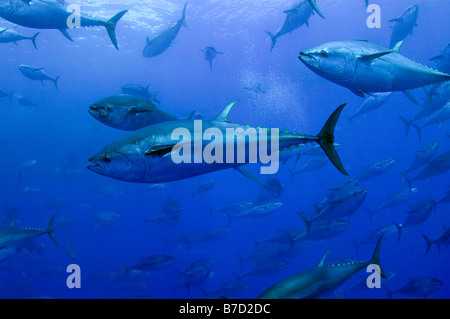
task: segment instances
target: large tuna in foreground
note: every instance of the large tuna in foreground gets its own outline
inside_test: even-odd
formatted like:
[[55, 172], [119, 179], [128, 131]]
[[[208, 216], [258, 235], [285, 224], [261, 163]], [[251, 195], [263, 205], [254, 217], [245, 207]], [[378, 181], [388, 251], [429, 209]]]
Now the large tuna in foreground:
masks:
[[328, 80], [349, 89], [360, 97], [367, 93], [405, 91], [441, 82], [450, 80], [450, 75], [436, 71], [411, 60], [398, 53], [401, 42], [393, 50], [365, 41], [337, 41], [320, 45], [311, 49], [300, 52], [299, 59], [314, 72]]
[[[259, 135], [256, 129], [238, 124], [233, 124], [228, 121], [227, 116], [235, 102], [229, 105], [213, 120], [178, 120], [152, 125], [137, 131], [110, 144], [88, 160], [94, 164], [88, 168], [96, 173], [120, 180], [131, 182], [146, 183], [159, 183], [182, 179], [229, 168], [235, 168], [251, 179], [259, 182], [248, 169], [246, 163], [260, 163], [278, 166], [278, 151], [295, 145], [310, 143], [318, 143], [325, 152], [330, 160], [343, 174], [347, 174], [334, 147], [334, 130], [340, 115], [345, 105], [342, 105], [335, 110], [319, 133], [315, 136], [259, 128]], [[208, 158], [204, 156], [209, 150], [212, 158]], [[254, 146], [259, 148], [259, 157], [254, 150]], [[261, 149], [265, 146], [265, 154], [261, 155]]]

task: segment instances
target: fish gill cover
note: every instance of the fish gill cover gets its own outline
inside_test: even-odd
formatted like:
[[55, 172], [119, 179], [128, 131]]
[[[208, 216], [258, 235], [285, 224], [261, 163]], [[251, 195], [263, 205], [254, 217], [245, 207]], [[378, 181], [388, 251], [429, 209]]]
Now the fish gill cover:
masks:
[[[450, 93], [447, 1], [373, 0], [238, 1], [198, 0], [107, 1], [1, 0], [0, 5], [0, 154], [0, 298], [136, 298], [167, 299], [228, 298], [253, 299], [268, 291], [273, 298], [448, 298], [450, 294], [448, 269], [449, 211], [450, 130], [447, 111]], [[168, 136], [175, 127], [193, 128], [194, 122], [215, 130], [215, 139], [203, 140], [202, 148], [208, 147], [227, 128], [253, 129], [272, 137], [269, 147], [280, 137], [279, 165], [276, 174], [262, 175], [258, 164], [236, 165], [173, 163], [170, 158], [179, 149]], [[369, 289], [367, 268], [373, 263], [380, 266], [381, 288]], [[77, 22], [77, 8], [81, 12], [79, 29], [66, 27], [67, 19]], [[46, 15], [50, 7], [58, 9], [51, 25]], [[205, 48], [215, 48], [219, 54], [205, 54]], [[295, 288], [287, 294], [286, 285]]]

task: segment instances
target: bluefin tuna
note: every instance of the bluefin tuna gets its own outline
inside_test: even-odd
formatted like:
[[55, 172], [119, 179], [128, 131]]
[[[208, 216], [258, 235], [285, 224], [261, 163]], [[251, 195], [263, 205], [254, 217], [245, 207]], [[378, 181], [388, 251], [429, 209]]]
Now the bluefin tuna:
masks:
[[396, 160], [391, 158], [386, 158], [388, 159], [383, 159], [374, 163], [369, 166], [365, 167], [362, 173], [358, 176], [359, 181], [366, 181], [386, 173], [387, 172], [393, 167], [396, 162]]
[[413, 182], [425, 179], [429, 179], [442, 174], [446, 173], [450, 168], [450, 151], [448, 151], [439, 155], [428, 163], [413, 179], [409, 179], [404, 175], [405, 179], [411, 188]]
[[200, 288], [199, 289], [203, 294], [205, 298], [218, 299], [228, 299], [228, 298], [240, 295], [246, 291], [249, 287], [249, 284], [244, 283], [238, 280], [237, 280], [229, 282], [221, 283], [220, 287], [217, 288], [211, 291], [207, 292]]
[[360, 116], [365, 115], [370, 112], [374, 111], [380, 108], [381, 107], [388, 101], [392, 94], [392, 92], [388, 92], [386, 93], [377, 93], [373, 94], [367, 98], [353, 115], [348, 118], [350, 122], [355, 118]]
[[250, 269], [243, 273], [239, 274], [234, 274], [240, 279], [246, 276], [257, 276], [274, 274], [283, 270], [288, 266], [288, 262], [282, 260], [278, 260], [270, 259], [268, 260], [262, 261], [258, 263], [251, 269]]
[[404, 176], [407, 173], [411, 171], [415, 170], [425, 165], [430, 162], [431, 159], [433, 158], [437, 151], [440, 143], [437, 141], [433, 141], [418, 151], [416, 153], [413, 162], [410, 166], [409, 168], [402, 172], [401, 170], [401, 174]]
[[431, 125], [441, 124], [449, 120], [450, 120], [450, 100], [444, 107], [431, 114], [427, 119], [421, 126], [413, 124], [413, 126], [417, 131], [419, 138], [419, 142], [422, 138], [422, 129]]
[[36, 39], [40, 32], [38, 32], [32, 36], [27, 36], [18, 32], [17, 30], [13, 29], [2, 29], [4, 30], [0, 30], [0, 43], [14, 43], [16, 46], [18, 41], [29, 40], [31, 40], [32, 43], [35, 48], [36, 50], [37, 48], [36, 43]]
[[409, 282], [400, 288], [392, 292], [388, 287], [384, 286], [388, 294], [388, 298], [391, 300], [394, 294], [401, 294], [416, 297], [426, 298], [430, 295], [438, 291], [443, 286], [443, 282], [439, 279], [432, 277], [423, 277], [415, 279], [409, 279]]
[[286, 34], [291, 33], [305, 24], [309, 27], [309, 23], [308, 21], [315, 11], [323, 18], [324, 17], [317, 7], [316, 0], [305, 0], [293, 6], [291, 9], [284, 11], [286, 15], [285, 21], [279, 31], [274, 35], [268, 31], [265, 32], [271, 37], [271, 53], [274, 48], [278, 38]]
[[177, 118], [165, 112], [159, 108], [150, 100], [140, 96], [123, 94], [121, 95], [116, 95], [100, 100], [89, 107], [89, 113], [97, 120], [110, 127], [127, 131], [135, 131], [150, 125], [164, 122], [176, 120]]
[[[15, 0], [2, 0], [0, 3], [0, 17], [8, 21], [21, 26], [37, 29], [54, 29], [59, 30], [68, 40], [73, 41], [67, 31], [70, 27], [68, 22], [73, 14], [72, 10], [68, 10], [68, 5], [63, 2], [54, 0], [35, 0], [31, 1]], [[103, 21], [85, 14], [81, 12], [80, 19], [80, 27], [91, 27], [98, 26], [105, 27], [114, 46], [118, 49], [118, 46], [115, 32], [117, 23], [128, 10], [125, 10], [118, 13], [108, 21]]]
[[60, 77], [59, 75], [55, 78], [50, 77], [44, 70], [44, 68], [27, 65], [19, 65], [19, 69], [22, 74], [31, 80], [40, 81], [43, 85], [44, 81], [52, 81], [54, 84], [57, 90], [58, 90], [58, 84], [57, 84]]
[[393, 49], [388, 49], [382, 46], [365, 41], [338, 41], [326, 43], [301, 52], [299, 58], [309, 69], [328, 80], [349, 89], [358, 96], [363, 97], [368, 93], [404, 91], [450, 80], [450, 75], [432, 69], [415, 62], [398, 53], [400, 44]]
[[[234, 161], [226, 160], [227, 149], [233, 148], [227, 145], [226, 133], [227, 129], [241, 129], [242, 136], [247, 136], [245, 131], [248, 127], [242, 125], [229, 123], [227, 116], [235, 102], [229, 105], [212, 121], [178, 120], [152, 125], [125, 136], [108, 145], [88, 160], [93, 164], [87, 167], [93, 172], [116, 179], [124, 181], [142, 183], [159, 183], [178, 180], [229, 168], [234, 168], [253, 180], [260, 182], [249, 170], [246, 164], [250, 162], [258, 162], [258, 158], [250, 158], [247, 151], [244, 159], [240, 162], [236, 158], [236, 153], [233, 149]], [[283, 149], [295, 145], [309, 143], [319, 143], [330, 160], [341, 173], [347, 174], [334, 147], [334, 131], [340, 115], [344, 108], [345, 104], [337, 108], [332, 114], [322, 129], [316, 136], [285, 132], [277, 132], [279, 149]], [[193, 149], [197, 143], [197, 148], [201, 148], [203, 155], [204, 149], [210, 145], [203, 141], [192, 141], [192, 136], [197, 140], [200, 134], [194, 132], [203, 132], [210, 128], [214, 128], [216, 132], [221, 132], [223, 140], [219, 142], [216, 135], [215, 141], [218, 148], [220, 145], [225, 157], [220, 161], [195, 163], [192, 159], [175, 163], [171, 156], [172, 152], [179, 154], [179, 143], [185, 143]], [[180, 128], [189, 133], [191, 137], [188, 141], [174, 141], [172, 137], [173, 132]], [[245, 139], [235, 138], [232, 142], [235, 149], [242, 150], [248, 150], [249, 144]], [[266, 146], [271, 142], [272, 130], [267, 130], [270, 134], [262, 134], [255, 137], [258, 145], [263, 144], [263, 138]], [[239, 137], [240, 133], [235, 133], [235, 136]], [[264, 128], [259, 130], [265, 132]]]
[[445, 246], [447, 247], [450, 243], [450, 228], [444, 225], [443, 224], [444, 230], [438, 237], [433, 240], [429, 239], [426, 235], [422, 234], [426, 242], [427, 246], [426, 254], [427, 253], [428, 254], [433, 244], [437, 246], [439, 254], [441, 251], [441, 246]]
[[199, 51], [204, 52], [204, 58], [209, 62], [211, 73], [213, 70], [212, 63], [215, 59], [218, 53], [219, 54], [225, 54], [222, 52], [216, 51], [216, 50], [213, 46], [209, 46], [202, 49]]
[[433, 86], [430, 90], [426, 90], [427, 96], [425, 103], [423, 105], [419, 105], [420, 109], [413, 118], [409, 121], [402, 117], [400, 118], [404, 123], [406, 127], [405, 137], [408, 136], [409, 131], [411, 125], [421, 119], [426, 118], [430, 116], [445, 106], [450, 100], [450, 81], [449, 81]]
[[201, 182], [194, 191], [191, 191], [192, 198], [193, 196], [194, 198], [197, 194], [206, 192], [212, 189], [215, 185], [215, 180], [208, 180]]
[[163, 31], [156, 36], [151, 40], [148, 36], [146, 40], [146, 45], [143, 51], [142, 56], [146, 58], [154, 57], [159, 55], [163, 53], [170, 47], [177, 36], [182, 26], [187, 26], [185, 19], [185, 15], [186, 11], [187, 3], [186, 3], [183, 10], [181, 19], [173, 26]]
[[217, 227], [209, 229], [189, 232], [184, 233], [177, 237], [170, 239], [163, 239], [165, 244], [171, 243], [180, 244], [180, 245], [185, 244], [189, 247], [187, 248], [190, 249], [192, 244], [196, 243], [214, 241], [218, 240], [226, 236], [230, 233], [231, 229], [228, 227]]
[[318, 298], [334, 291], [343, 283], [363, 269], [367, 268], [369, 265], [374, 264], [380, 266], [380, 273], [382, 278], [387, 278], [383, 270], [380, 265], [380, 249], [383, 236], [381, 236], [378, 241], [374, 252], [371, 259], [367, 261], [357, 262], [355, 261], [338, 264], [325, 265], [325, 259], [329, 252], [324, 255], [316, 267], [290, 276], [276, 283], [257, 296], [258, 299], [309, 299]]
[[133, 265], [125, 268], [127, 273], [134, 272], [144, 272], [146, 273], [151, 272], [158, 271], [167, 267], [172, 264], [174, 260], [174, 256], [164, 255], [153, 255], [145, 257], [141, 257], [139, 261]]
[[386, 209], [390, 208], [395, 207], [404, 203], [410, 199], [413, 195], [417, 193], [417, 188], [411, 187], [407, 187], [409, 188], [404, 188], [388, 196], [386, 200], [376, 208], [372, 210], [366, 209], [372, 219], [373, 213]]
[[38, 105], [38, 104], [24, 97], [15, 95], [20, 105], [27, 107], [37, 107]]
[[417, 203], [411, 207], [409, 211], [407, 212], [408, 216], [403, 224], [402, 222], [403, 228], [412, 227], [422, 224], [427, 221], [433, 211], [436, 212], [436, 202], [432, 199], [428, 200], [422, 200]]
[[141, 96], [150, 100], [154, 103], [160, 104], [160, 101], [156, 99], [156, 98], [159, 93], [159, 91], [154, 93], [150, 93], [149, 90], [150, 84], [145, 87], [142, 86], [138, 84], [126, 84], [121, 87], [122, 94], [123, 93], [124, 94]]
[[32, 228], [18, 228], [14, 226], [15, 220], [8, 226], [0, 228], [0, 258], [3, 258], [21, 250], [24, 246], [28, 244], [34, 240], [38, 237], [44, 234], [48, 234], [51, 239], [56, 246], [59, 246], [53, 233], [53, 226], [55, 214], [53, 214], [46, 229]]
[[431, 59], [437, 61], [437, 69], [445, 73], [450, 73], [450, 43], [448, 43], [443, 52], [439, 55]]
[[395, 22], [392, 32], [390, 43], [390, 48], [395, 48], [396, 44], [405, 39], [408, 35], [412, 35], [413, 28], [417, 26], [417, 21], [419, 8], [418, 5], [413, 5], [406, 10], [400, 17], [391, 20], [388, 22]]
[[211, 270], [211, 268], [214, 264], [216, 260], [210, 259], [202, 259], [192, 263], [183, 271], [178, 273], [181, 278], [182, 278], [183, 282], [182, 287], [186, 287], [188, 296], [190, 292], [190, 288], [195, 286], [199, 286], [205, 283], [209, 279], [215, 275]]
[[179, 223], [179, 213], [181, 212], [181, 208], [178, 202], [172, 199], [168, 199], [163, 205], [162, 210], [162, 212], [158, 215], [148, 219], [144, 217], [144, 220], [146, 223], [149, 222], [155, 223], [164, 226], [173, 226]]
[[370, 244], [376, 243], [378, 239], [382, 236], [385, 240], [392, 237], [396, 236], [398, 241], [400, 241], [402, 232], [403, 226], [402, 224], [394, 223], [389, 223], [388, 225], [382, 226], [377, 228], [373, 230], [359, 243], [352, 241], [356, 248], [356, 254], [360, 254], [359, 253], [360, 246]]
[[358, 186], [348, 187], [343, 191], [335, 193], [315, 205], [315, 214], [309, 221], [304, 218], [304, 220], [307, 225], [319, 220], [334, 220], [349, 217], [359, 209], [365, 200], [367, 192], [367, 190]]
[[[446, 203], [450, 203], [450, 189], [446, 192], [446, 194], [436, 203], [439, 204]], [[450, 188], [450, 186], [448, 187]]]
[[229, 224], [230, 224], [232, 219], [244, 219], [259, 218], [267, 216], [273, 213], [279, 209], [282, 205], [282, 203], [280, 202], [275, 202], [273, 203], [264, 203], [259, 205], [253, 206], [248, 209], [238, 213], [232, 214], [227, 214], [227, 216], [229, 220]]
[[12, 99], [14, 95], [14, 92], [13, 92], [9, 94], [2, 90], [0, 90], [0, 99], [3, 98], [8, 97], [10, 101], [11, 105], [12, 103]]
[[307, 163], [303, 166], [295, 170], [288, 168], [289, 173], [290, 171], [291, 178], [291, 182], [292, 182], [297, 174], [306, 173], [310, 173], [314, 171], [318, 170], [324, 167], [328, 164], [328, 162], [327, 158], [323, 157], [319, 157], [317, 158], [313, 158], [309, 159]]
[[304, 241], [318, 241], [333, 238], [341, 234], [348, 229], [350, 225], [349, 221], [339, 220], [340, 219], [330, 220], [320, 220], [312, 225], [306, 217], [301, 213], [297, 212], [304, 221], [306, 226], [306, 229], [299, 236], [290, 238], [295, 242]]

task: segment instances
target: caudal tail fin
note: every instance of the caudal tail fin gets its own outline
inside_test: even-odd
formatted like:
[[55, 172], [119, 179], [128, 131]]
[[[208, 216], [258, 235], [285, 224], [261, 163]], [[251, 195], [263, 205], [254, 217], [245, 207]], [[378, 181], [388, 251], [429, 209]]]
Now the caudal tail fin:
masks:
[[277, 37], [272, 34], [272, 33], [268, 31], [265, 32], [268, 34], [271, 39], [271, 47], [270, 52], [272, 52], [272, 51], [275, 46]]
[[117, 14], [105, 23], [105, 27], [112, 42], [116, 49], [119, 50], [115, 31], [116, 30], [116, 26], [118, 22], [128, 11], [129, 10], [123, 10]]
[[343, 165], [336, 150], [334, 145], [335, 141], [334, 133], [336, 125], [341, 114], [346, 104], [343, 104], [336, 109], [328, 119], [320, 132], [317, 136], [319, 138], [318, 143], [334, 166], [344, 175], [348, 176], [348, 174], [343, 166]]
[[297, 213], [302, 219], [305, 224], [306, 230], [306, 237], [309, 237], [311, 233], [312, 223], [313, 221], [307, 218], [307, 217], [303, 212], [299, 211], [297, 211]]
[[426, 235], [422, 234], [422, 235], [426, 242], [427, 246], [426, 254], [428, 254], [430, 250], [433, 243], [433, 241], [429, 239]]
[[53, 81], [55, 86], [58, 91], [59, 91], [58, 85], [58, 81], [60, 78], [60, 76], [57, 76]]
[[422, 127], [419, 126], [415, 124], [412, 124], [412, 126], [416, 129], [418, 134], [419, 142], [421, 142], [422, 138]]
[[53, 214], [49, 222], [48, 226], [46, 230], [46, 232], [50, 237], [52, 241], [53, 241], [56, 246], [59, 246], [58, 242], [57, 242], [53, 232], [54, 231], [53, 227], [54, 219], [56, 214], [57, 213]]
[[400, 242], [403, 228], [404, 226], [401, 224], [394, 222], [393, 223], [395, 226], [397, 230], [398, 234], [398, 242]]
[[12, 100], [14, 96], [14, 92], [15, 94], [14, 90], [9, 96], [10, 102], [12, 105], [13, 101], [14, 100]]
[[182, 16], [181, 20], [180, 20], [183, 26], [187, 27], [187, 24], [185, 20], [186, 6], [187, 8], [188, 3], [186, 2], [183, 9]]
[[314, 10], [318, 15], [324, 19], [325, 19], [324, 15], [322, 14], [317, 5], [316, 0], [308, 0], [309, 3]]
[[382, 234], [378, 240], [375, 250], [371, 259], [371, 263], [379, 266], [380, 274], [382, 278], [386, 279], [387, 277], [382, 268], [380, 264], [380, 258], [379, 254], [380, 254], [381, 245], [384, 234]]
[[36, 39], [36, 38], [40, 33], [41, 32], [37, 32], [35, 35], [30, 38], [30, 39], [32, 42], [32, 43], [36, 50], [37, 50]]
[[402, 117], [399, 118], [402, 120], [406, 127], [405, 136], [406, 137], [408, 136], [411, 124], [411, 121], [409, 121]]

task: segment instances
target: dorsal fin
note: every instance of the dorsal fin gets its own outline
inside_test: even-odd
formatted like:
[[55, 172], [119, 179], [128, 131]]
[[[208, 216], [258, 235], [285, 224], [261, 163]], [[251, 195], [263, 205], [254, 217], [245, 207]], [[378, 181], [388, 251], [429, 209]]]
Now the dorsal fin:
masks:
[[400, 41], [391, 49], [395, 52], [398, 53], [400, 53], [400, 49], [404, 42], [404, 40]]
[[191, 112], [187, 119], [190, 120], [194, 119], [195, 114], [196, 116], [196, 111], [195, 110]]
[[325, 260], [328, 255], [330, 252], [329, 250], [321, 259], [317, 265], [316, 267], [323, 267], [324, 265]]
[[214, 121], [218, 121], [230, 123], [230, 121], [228, 121], [227, 117], [232, 108], [237, 102], [237, 100], [228, 105], [220, 114], [215, 117]]

